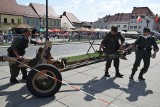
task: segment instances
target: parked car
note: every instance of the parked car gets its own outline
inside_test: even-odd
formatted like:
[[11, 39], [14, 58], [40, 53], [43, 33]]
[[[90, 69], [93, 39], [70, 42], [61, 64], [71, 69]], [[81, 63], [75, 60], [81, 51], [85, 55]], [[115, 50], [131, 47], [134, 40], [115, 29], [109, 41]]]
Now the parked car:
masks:
[[151, 30], [150, 34], [153, 36], [155, 36], [156, 40], [160, 40], [160, 33], [154, 30]]

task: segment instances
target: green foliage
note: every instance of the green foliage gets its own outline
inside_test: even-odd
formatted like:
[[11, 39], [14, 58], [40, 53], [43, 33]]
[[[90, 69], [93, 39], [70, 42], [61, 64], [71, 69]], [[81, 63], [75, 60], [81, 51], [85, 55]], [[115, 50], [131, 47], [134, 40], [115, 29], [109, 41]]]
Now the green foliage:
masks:
[[87, 53], [89, 54], [80, 55], [76, 56], [66, 57], [67, 61], [67, 63], [69, 63], [79, 61], [87, 60], [97, 58], [99, 57], [99, 54], [97, 53]]

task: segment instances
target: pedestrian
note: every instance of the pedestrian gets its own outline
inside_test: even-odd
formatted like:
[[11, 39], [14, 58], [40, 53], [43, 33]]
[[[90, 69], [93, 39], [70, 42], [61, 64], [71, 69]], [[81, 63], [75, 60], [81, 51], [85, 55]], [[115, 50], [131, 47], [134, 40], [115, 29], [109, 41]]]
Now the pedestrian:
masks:
[[[30, 35], [31, 37], [31, 31], [30, 33], [29, 29], [23, 29], [22, 31], [22, 35], [16, 37], [13, 41], [11, 45], [8, 49], [7, 52], [8, 50], [8, 56], [11, 57], [15, 57], [19, 59], [17, 60], [22, 60], [25, 53], [25, 49], [28, 47], [29, 39]], [[9, 63], [9, 66], [11, 75], [10, 82], [13, 83], [19, 83], [19, 81], [15, 78], [18, 76], [20, 69], [22, 73], [22, 79], [25, 80], [26, 80], [27, 76], [27, 68], [23, 67], [21, 68], [20, 66], [19, 68], [17, 64], [13, 64]], [[40, 45], [45, 43], [40, 43], [35, 41], [31, 41], [32, 44], [38, 44]]]
[[[138, 78], [140, 80], [146, 80], [143, 77], [143, 75], [147, 72], [150, 65], [150, 57], [155, 58], [156, 56], [157, 51], [158, 53], [159, 47], [157, 45], [156, 41], [154, 37], [150, 35], [150, 29], [147, 27], [146, 26], [143, 30], [143, 35], [138, 37], [136, 41], [131, 45], [127, 48], [125, 49], [128, 50], [134, 48], [132, 47], [137, 47], [135, 61], [133, 65], [132, 72], [129, 78], [129, 79], [133, 79], [133, 78], [135, 74], [138, 69], [139, 65], [140, 67], [141, 60], [143, 60], [144, 64], [143, 68], [140, 71]], [[151, 54], [152, 48], [153, 47], [154, 52], [155, 53]]]
[[0, 41], [3, 45], [3, 38], [4, 36], [2, 30], [0, 30]]
[[[112, 26], [111, 29], [111, 31], [107, 34], [106, 35], [102, 41], [100, 45], [99, 51], [103, 50], [107, 55], [114, 54], [116, 54], [119, 49], [122, 49], [123, 44], [125, 40], [125, 38], [120, 34], [122, 33], [118, 32], [118, 27], [116, 26]], [[106, 61], [105, 75], [106, 77], [110, 77], [109, 73], [108, 71], [111, 66], [112, 60], [114, 60], [114, 65], [116, 73], [115, 76], [118, 77], [122, 78], [123, 76], [124, 75], [120, 74], [119, 69], [119, 65], [120, 61], [119, 58], [114, 58], [116, 59], [111, 59]], [[120, 39], [120, 43], [119, 41]]]

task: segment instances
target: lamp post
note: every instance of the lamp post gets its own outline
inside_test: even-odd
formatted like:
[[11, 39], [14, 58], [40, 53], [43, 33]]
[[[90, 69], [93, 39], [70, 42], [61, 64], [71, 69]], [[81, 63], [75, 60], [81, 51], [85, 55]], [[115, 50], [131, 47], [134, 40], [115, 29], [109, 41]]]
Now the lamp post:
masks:
[[145, 16], [146, 24], [147, 22], [147, 27], [150, 27], [148, 26], [151, 20], [150, 19], [148, 16]]
[[46, 0], [46, 41], [49, 41], [48, 34], [48, 0]]
[[147, 26], [148, 28], [149, 26], [149, 24], [151, 20], [152, 16], [150, 18], [147, 14], [147, 16], [142, 15], [141, 17], [146, 20]]

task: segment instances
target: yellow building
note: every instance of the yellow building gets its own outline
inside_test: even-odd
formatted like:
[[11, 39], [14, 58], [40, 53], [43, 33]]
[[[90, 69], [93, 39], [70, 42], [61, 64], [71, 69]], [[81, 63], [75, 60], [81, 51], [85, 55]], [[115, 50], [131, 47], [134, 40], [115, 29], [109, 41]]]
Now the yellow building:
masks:
[[[61, 20], [54, 10], [51, 6], [48, 6], [48, 28], [50, 29], [55, 28], [59, 28], [60, 30], [61, 26]], [[30, 5], [35, 11], [40, 18], [40, 24], [41, 22], [40, 27], [41, 28], [46, 28], [46, 6], [42, 4], [32, 3], [30, 3]]]
[[18, 24], [22, 23], [23, 21], [23, 14], [22, 16], [21, 12], [20, 8], [19, 8], [17, 3], [16, 0], [1, 0], [0, 7], [0, 30], [1, 28], [4, 33], [8, 33], [9, 29], [17, 25]]
[[7, 34], [10, 28], [11, 29], [12, 27], [16, 27], [15, 26], [22, 23], [23, 21], [23, 16], [9, 15], [5, 14], [1, 14], [0, 16], [1, 24], [0, 22], [0, 27], [5, 34]]

